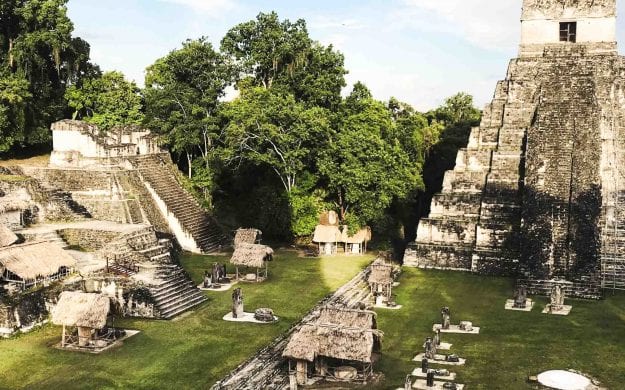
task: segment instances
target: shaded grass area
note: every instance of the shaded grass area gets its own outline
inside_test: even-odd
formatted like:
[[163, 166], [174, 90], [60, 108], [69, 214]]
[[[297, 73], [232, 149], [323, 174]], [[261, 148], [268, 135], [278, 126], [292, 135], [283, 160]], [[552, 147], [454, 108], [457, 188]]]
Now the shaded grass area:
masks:
[[[261, 284], [241, 283], [246, 311], [261, 307], [271, 307], [281, 319], [277, 324], [264, 325], [224, 322], [222, 318], [231, 308], [231, 291], [218, 293], [208, 291], [209, 301], [191, 312], [172, 321], [121, 319], [115, 320], [115, 326], [141, 330], [141, 333], [125, 341], [122, 347], [96, 355], [84, 354], [57, 350], [51, 346], [60, 341], [61, 328], [49, 325], [37, 331], [9, 340], [0, 341], [0, 389], [32, 388], [61, 389], [154, 389], [158, 388], [187, 389], [207, 388], [267, 344], [297, 321], [322, 298], [349, 280], [372, 260], [371, 256], [310, 259], [298, 258], [296, 252], [278, 251], [269, 268], [269, 280]], [[226, 257], [185, 255], [181, 261], [194, 280], [199, 284], [205, 271], [216, 261], [225, 262]]]
[[406, 375], [421, 364], [410, 360], [419, 352], [423, 352], [423, 340], [431, 333], [432, 323], [440, 323], [440, 307], [449, 306], [452, 312], [452, 324], [465, 319], [482, 328], [479, 335], [443, 335], [443, 341], [453, 343], [452, 350], [444, 353], [455, 353], [468, 360], [466, 366], [450, 368], [458, 374], [458, 383], [468, 384], [471, 389], [526, 389], [533, 388], [526, 381], [528, 376], [552, 369], [574, 369], [592, 376], [611, 389], [623, 388], [625, 380], [625, 294], [608, 294], [603, 301], [566, 300], [574, 306], [571, 314], [565, 317], [542, 314], [542, 309], [549, 299], [545, 297], [532, 297], [537, 301], [532, 312], [505, 311], [503, 307], [506, 299], [511, 298], [514, 284], [512, 279], [483, 277], [464, 273], [405, 269], [400, 280], [402, 284], [394, 290], [397, 295], [397, 303], [404, 305], [400, 311], [378, 310], [378, 326], [385, 334], [382, 359], [377, 367], [388, 379], [377, 388], [391, 389], [402, 387]]

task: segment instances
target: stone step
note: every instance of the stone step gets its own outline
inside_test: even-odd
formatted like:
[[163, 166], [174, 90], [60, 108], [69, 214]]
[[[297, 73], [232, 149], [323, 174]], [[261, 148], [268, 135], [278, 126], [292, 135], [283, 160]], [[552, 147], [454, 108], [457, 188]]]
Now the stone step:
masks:
[[159, 307], [165, 310], [170, 307], [179, 303], [186, 300], [191, 297], [203, 293], [193, 286], [188, 285], [183, 288], [178, 290], [172, 291], [172, 293], [168, 295], [161, 297], [155, 298], [156, 301]]
[[174, 310], [167, 311], [160, 314], [166, 319], [170, 319], [181, 313], [201, 304], [209, 299], [203, 295], [187, 302], [183, 305], [181, 305]]

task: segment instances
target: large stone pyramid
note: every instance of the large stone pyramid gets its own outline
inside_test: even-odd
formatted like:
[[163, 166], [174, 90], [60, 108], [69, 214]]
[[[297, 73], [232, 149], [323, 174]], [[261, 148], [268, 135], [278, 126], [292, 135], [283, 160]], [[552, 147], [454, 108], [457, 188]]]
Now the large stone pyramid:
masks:
[[480, 126], [472, 130], [467, 148], [459, 150], [454, 170], [446, 172], [442, 193], [434, 196], [429, 217], [420, 221], [416, 241], [407, 248], [404, 265], [471, 271], [486, 274], [514, 274], [537, 282], [560, 278], [585, 286], [578, 295], [594, 295], [603, 280], [604, 287], [625, 287], [625, 264], [621, 242], [625, 245], [625, 225], [623, 221], [625, 201], [625, 60], [617, 54], [616, 35], [616, 0], [525, 0], [523, 5], [522, 34], [519, 58], [511, 60], [506, 79], [497, 84], [493, 101], [485, 108]]

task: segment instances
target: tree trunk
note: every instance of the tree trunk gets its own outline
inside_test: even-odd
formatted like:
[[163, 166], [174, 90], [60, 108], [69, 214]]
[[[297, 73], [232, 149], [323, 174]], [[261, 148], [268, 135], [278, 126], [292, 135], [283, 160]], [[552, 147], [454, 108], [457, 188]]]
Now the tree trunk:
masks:
[[192, 177], [192, 157], [190, 153], [186, 152], [187, 159], [188, 163], [188, 178], [191, 179]]
[[13, 39], [11, 38], [9, 38], [9, 47], [8, 51], [9, 61], [9, 66], [11, 70], [13, 69], [13, 65], [14, 59], [12, 51], [13, 49]]

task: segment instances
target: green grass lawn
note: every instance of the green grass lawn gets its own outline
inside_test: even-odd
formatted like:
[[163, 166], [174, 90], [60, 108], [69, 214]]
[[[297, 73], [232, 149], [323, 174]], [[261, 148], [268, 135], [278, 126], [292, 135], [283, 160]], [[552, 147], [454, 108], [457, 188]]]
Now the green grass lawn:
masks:
[[405, 375], [421, 364], [410, 360], [422, 349], [423, 340], [431, 333], [432, 323], [440, 323], [440, 308], [447, 305], [451, 308], [453, 324], [465, 319], [482, 328], [479, 335], [443, 335], [443, 341], [454, 343], [451, 352], [468, 359], [466, 366], [450, 369], [458, 373], [458, 382], [468, 384], [470, 389], [526, 389], [531, 388], [526, 382], [527, 377], [551, 369], [574, 369], [595, 377], [611, 389], [623, 389], [625, 385], [625, 294], [609, 295], [603, 301], [566, 300], [574, 306], [571, 314], [565, 317], [540, 314], [548, 298], [534, 298], [537, 302], [532, 312], [505, 311], [503, 307], [506, 299], [511, 298], [513, 290], [513, 279], [481, 277], [464, 273], [405, 269], [400, 280], [402, 284], [394, 290], [397, 295], [397, 302], [404, 307], [399, 311], [378, 310], [378, 327], [386, 333], [382, 344], [383, 356], [377, 368], [384, 373], [387, 379], [379, 388], [389, 389], [403, 386]]
[[[374, 258], [370, 256], [311, 259], [297, 258], [296, 252], [278, 251], [269, 268], [269, 280], [261, 284], [239, 284], [243, 289], [246, 312], [261, 307], [271, 307], [281, 319], [277, 324], [262, 325], [225, 322], [221, 317], [231, 309], [231, 292], [208, 293], [209, 301], [188, 314], [173, 321], [127, 319], [117, 320], [115, 325], [140, 330], [141, 333], [129, 339], [119, 348], [96, 355], [62, 351], [51, 347], [60, 340], [61, 328], [50, 325], [15, 339], [0, 341], [0, 389], [30, 388], [61, 389], [105, 389], [112, 388], [135, 389], [196, 389], [207, 388], [287, 329], [313, 307], [317, 301], [349, 280]], [[203, 272], [216, 261], [224, 262], [227, 258], [188, 255], [183, 258], [182, 263], [197, 283], [202, 280]]]
[[[60, 351], [51, 347], [60, 340], [60, 327], [48, 326], [15, 339], [0, 341], [0, 388], [93, 389], [119, 388], [138, 389], [170, 388], [175, 389], [207, 388], [296, 322], [320, 299], [346, 282], [370, 261], [372, 257], [346, 257], [314, 259], [297, 258], [294, 252], [279, 251], [270, 268], [270, 280], [262, 284], [242, 284], [247, 311], [263, 306], [273, 308], [282, 320], [274, 325], [235, 324], [222, 321], [221, 317], [230, 310], [230, 293], [208, 293], [210, 300], [189, 314], [173, 321], [157, 321], [130, 319], [118, 320], [117, 325], [143, 331], [119, 348], [97, 355]], [[440, 320], [440, 306], [451, 306], [453, 323], [468, 319], [481, 328], [481, 335], [443, 335], [443, 341], [454, 343], [451, 352], [468, 359], [467, 366], [451, 368], [459, 374], [458, 381], [470, 385], [469, 389], [528, 389], [527, 377], [549, 369], [575, 369], [594, 376], [611, 389], [620, 389], [625, 381], [625, 294], [609, 295], [602, 302], [566, 300], [574, 306], [569, 317], [550, 316], [539, 313], [548, 298], [537, 298], [537, 306], [529, 313], [503, 310], [504, 301], [512, 295], [513, 279], [483, 277], [462, 273], [405, 269], [395, 293], [403, 308], [397, 311], [379, 310], [378, 325], [384, 331], [383, 356], [377, 368], [387, 377], [377, 388], [392, 389], [402, 386], [405, 376], [420, 364], [411, 360], [422, 348], [423, 339], [431, 333], [431, 325]], [[182, 262], [195, 281], [200, 282], [204, 271], [215, 261], [225, 261], [224, 257], [186, 256]]]

